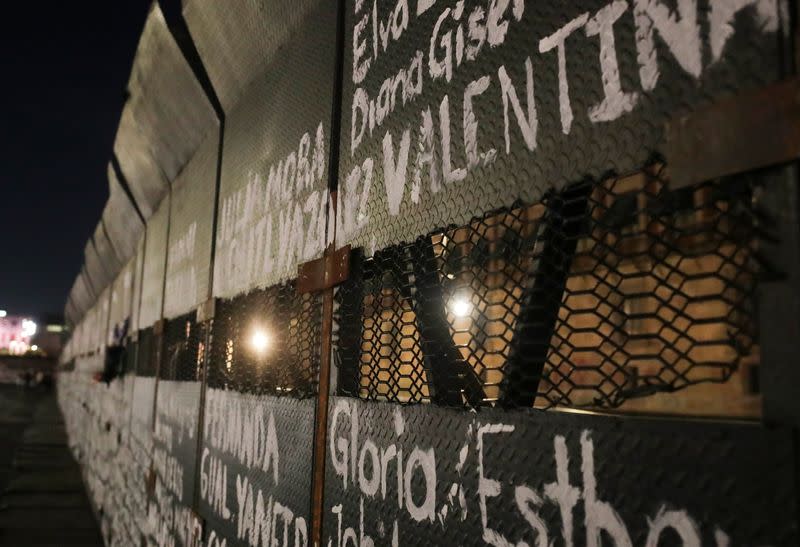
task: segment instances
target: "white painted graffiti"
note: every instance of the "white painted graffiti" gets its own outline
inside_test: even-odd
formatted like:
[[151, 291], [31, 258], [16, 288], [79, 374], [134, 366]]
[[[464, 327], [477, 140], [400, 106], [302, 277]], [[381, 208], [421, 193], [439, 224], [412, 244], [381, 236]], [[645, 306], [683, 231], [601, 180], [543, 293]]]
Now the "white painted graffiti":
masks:
[[[279, 467], [280, 455], [275, 418], [271, 408], [262, 397], [242, 394], [216, 389], [208, 389], [206, 399], [205, 446], [202, 452], [200, 467], [200, 495], [218, 518], [235, 523], [237, 539], [253, 547], [305, 547], [308, 543], [307, 518], [280, 500], [281, 496]], [[235, 488], [230, 488], [228, 464], [221, 455], [236, 462], [239, 467], [264, 474], [268, 481], [257, 484], [249, 477], [234, 471], [230, 472]], [[223, 538], [215, 532], [209, 535], [208, 545], [224, 545]]]
[[[565, 436], [557, 435], [552, 440], [552, 459], [555, 464], [550, 480], [537, 485], [499, 480], [500, 476], [508, 477], [508, 462], [489, 460], [492, 446], [507, 446], [509, 437], [515, 435], [516, 425], [502, 423], [486, 423], [474, 417], [468, 422], [462, 444], [458, 449], [455, 466], [457, 481], [447, 486], [445, 499], [437, 499], [437, 475], [451, 458], [439, 459], [433, 446], [409, 446], [404, 440], [408, 429], [400, 409], [395, 409], [392, 442], [380, 446], [358, 421], [364, 415], [362, 403], [339, 398], [332, 411], [329, 432], [328, 463], [334, 471], [342, 491], [356, 489], [360, 500], [357, 508], [330, 501], [327, 510], [336, 523], [327, 527], [328, 547], [365, 547], [380, 544], [400, 546], [404, 535], [402, 522], [433, 525], [444, 531], [460, 525], [469, 517], [480, 518], [483, 543], [497, 547], [548, 547], [558, 541], [566, 547], [575, 545], [600, 546], [603, 535], [618, 547], [633, 547], [629, 526], [645, 526], [647, 547], [655, 547], [667, 532], [678, 536], [685, 547], [699, 547], [702, 543], [701, 525], [710, 527], [717, 547], [728, 547], [730, 542], [727, 534], [713, 523], [702, 523], [687, 511], [667, 501], [654, 503], [652, 515], [644, 515], [636, 522], [625, 522], [611, 501], [604, 499], [596, 476], [594, 446], [591, 429], [580, 433], [580, 481], [573, 482], [570, 472], [570, 455]], [[513, 498], [518, 517], [528, 525], [528, 530], [515, 526], [506, 528], [522, 532], [519, 537], [511, 537], [501, 524], [514, 516], [498, 512], [499, 500], [505, 497]], [[555, 505], [560, 515], [559, 529], [541, 515], [545, 504]], [[470, 474], [477, 479], [476, 492], [467, 491], [463, 482]], [[373, 512], [380, 518], [365, 521], [365, 505], [373, 504]], [[576, 513], [583, 516], [581, 536], [577, 531]], [[413, 481], [419, 486], [412, 493]], [[433, 528], [425, 533], [439, 533]], [[390, 438], [381, 432], [380, 439]], [[580, 503], [583, 511], [577, 512]]]
[[194, 264], [195, 248], [197, 236], [197, 222], [192, 222], [185, 232], [171, 242], [168, 248], [166, 283], [164, 296], [165, 300], [164, 306], [166, 314], [170, 315], [181, 312], [186, 307], [198, 302], [198, 282], [196, 269]]
[[230, 296], [244, 290], [294, 276], [297, 263], [317, 257], [325, 247], [327, 209], [330, 195], [325, 184], [326, 148], [323, 124], [319, 123], [315, 133], [305, 132], [300, 139], [297, 149], [264, 170], [251, 170], [246, 184], [223, 199], [221, 204], [219, 226], [216, 237], [218, 256], [215, 262], [214, 294]]
[[[676, 0], [673, 10], [665, 0], [612, 0], [593, 12], [583, 12], [534, 41], [531, 53], [518, 68], [499, 64], [494, 72], [475, 77], [461, 89], [448, 88], [436, 105], [423, 105], [415, 116], [404, 110], [403, 118], [414, 120], [403, 129], [381, 132], [381, 159], [365, 157], [345, 175], [338, 194], [337, 239], [351, 242], [370, 223], [365, 204], [373, 202], [372, 191], [385, 192], [386, 207], [391, 217], [401, 214], [403, 204], [419, 205], [424, 185], [433, 195], [465, 179], [472, 170], [493, 164], [502, 150], [509, 156], [520, 146], [534, 154], [540, 137], [533, 60], [537, 55], [542, 63], [555, 63], [561, 133], [570, 135], [576, 116], [584, 116], [593, 124], [612, 122], [636, 110], [642, 96], [658, 88], [661, 65], [671, 61], [692, 78], [699, 80], [706, 68], [721, 60], [740, 14], [751, 17], [763, 33], [775, 32], [779, 26], [778, 0], [710, 0], [708, 44], [702, 39], [700, 13], [697, 0]], [[393, 13], [400, 14], [397, 36], [377, 21], [375, 2], [369, 11], [363, 2], [355, 2], [356, 21], [353, 36], [353, 92], [350, 122], [350, 156], [354, 156], [366, 137], [379, 129], [399, 105], [406, 106], [421, 95], [427, 81], [454, 81], [454, 75], [488, 48], [502, 47], [511, 29], [522, 21], [527, 6], [525, 0], [489, 0], [467, 8], [465, 0], [450, 2], [418, 0], [416, 10], [408, 10], [407, 0], [399, 0]], [[430, 31], [430, 47], [416, 52], [407, 66], [382, 82], [377, 91], [364, 86], [366, 75], [386, 57], [382, 52], [408, 28], [418, 23], [407, 14], [421, 14], [440, 6], [440, 14]], [[587, 39], [599, 42], [598, 71], [602, 85], [602, 100], [583, 113], [574, 111], [568, 59]], [[625, 15], [633, 18], [639, 89], [624, 88], [617, 56], [617, 24]], [[485, 103], [493, 95], [501, 99], [504, 143], [484, 142], [478, 110], [486, 111]], [[376, 169], [382, 169], [383, 188], [373, 184]], [[464, 165], [455, 165], [454, 157], [465, 157]], [[460, 104], [463, 116], [454, 115]], [[455, 147], [461, 147], [463, 153], [455, 154]], [[704, 62], [706, 48], [711, 52]], [[525, 74], [514, 78], [509, 74]]]

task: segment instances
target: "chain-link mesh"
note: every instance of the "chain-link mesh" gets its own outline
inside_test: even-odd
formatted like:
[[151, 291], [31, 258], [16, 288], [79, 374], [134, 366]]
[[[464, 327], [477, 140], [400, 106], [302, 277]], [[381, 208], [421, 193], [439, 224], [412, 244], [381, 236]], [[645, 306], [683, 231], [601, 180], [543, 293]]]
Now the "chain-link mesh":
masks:
[[439, 230], [412, 243], [384, 249], [365, 260], [354, 259], [350, 280], [337, 291], [335, 358], [339, 370], [339, 393], [365, 398], [405, 402], [434, 401], [444, 404], [500, 403], [521, 406], [618, 406], [626, 400], [706, 382], [728, 381], [743, 358], [757, 359], [752, 305], [757, 271], [757, 223], [753, 188], [748, 179], [729, 180], [670, 191], [664, 166], [655, 166], [633, 176], [577, 185], [547, 196], [540, 204], [517, 206], [489, 213], [463, 226]]
[[189, 381], [197, 381], [201, 379], [202, 364], [205, 358], [206, 332], [209, 323], [196, 323], [196, 313], [189, 313], [166, 321], [164, 340], [164, 354], [159, 372], [159, 379], [164, 380]]
[[230, 389], [245, 393], [305, 396], [317, 393], [321, 340], [322, 301], [319, 295], [298, 293], [294, 281], [218, 302], [216, 309], [211, 347], [212, 357], [208, 380], [210, 387]]

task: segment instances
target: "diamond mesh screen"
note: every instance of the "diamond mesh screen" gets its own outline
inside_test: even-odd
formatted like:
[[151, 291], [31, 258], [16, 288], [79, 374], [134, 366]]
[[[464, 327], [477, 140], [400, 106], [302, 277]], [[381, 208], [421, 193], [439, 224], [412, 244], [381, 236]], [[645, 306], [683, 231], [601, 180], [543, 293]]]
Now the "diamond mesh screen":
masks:
[[350, 280], [337, 291], [335, 358], [339, 370], [339, 393], [363, 398], [407, 402], [434, 401], [450, 405], [496, 403], [524, 406], [551, 407], [555, 405], [617, 407], [627, 400], [705, 382], [725, 382], [744, 359], [757, 359], [752, 305], [757, 271], [757, 223], [753, 186], [746, 178], [670, 191], [664, 167], [657, 165], [633, 176], [571, 186], [561, 192], [548, 194], [540, 203], [493, 211], [464, 225], [434, 232], [413, 242], [377, 251], [373, 257], [355, 261]]
[[321, 345], [321, 296], [312, 294], [298, 294], [295, 284], [290, 282], [219, 302], [215, 315], [211, 349], [213, 366], [210, 367], [208, 380], [210, 388], [224, 388], [247, 393], [305, 396], [316, 393]]

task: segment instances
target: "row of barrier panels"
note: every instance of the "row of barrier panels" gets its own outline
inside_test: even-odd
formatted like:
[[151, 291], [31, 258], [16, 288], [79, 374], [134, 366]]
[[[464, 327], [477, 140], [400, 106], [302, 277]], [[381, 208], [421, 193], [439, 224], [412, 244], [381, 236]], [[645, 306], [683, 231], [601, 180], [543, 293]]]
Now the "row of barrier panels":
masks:
[[796, 545], [798, 541], [797, 366], [800, 259], [796, 157], [799, 84], [794, 78], [795, 3], [787, 0], [252, 0], [174, 0], [153, 4], [138, 47], [109, 167], [109, 199], [65, 308], [72, 330], [60, 363], [58, 398], [107, 545], [357, 547], [387, 545], [600, 546]]

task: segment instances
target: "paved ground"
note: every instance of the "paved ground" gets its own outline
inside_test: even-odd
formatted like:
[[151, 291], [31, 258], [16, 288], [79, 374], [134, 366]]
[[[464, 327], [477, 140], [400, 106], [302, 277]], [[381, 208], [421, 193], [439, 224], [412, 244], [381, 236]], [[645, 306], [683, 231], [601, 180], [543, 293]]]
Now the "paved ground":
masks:
[[97, 524], [86, 496], [79, 469], [68, 450], [63, 424], [53, 391], [27, 391], [18, 387], [0, 385], [0, 546], [50, 545], [55, 546], [69, 545], [100, 546], [102, 542]]

